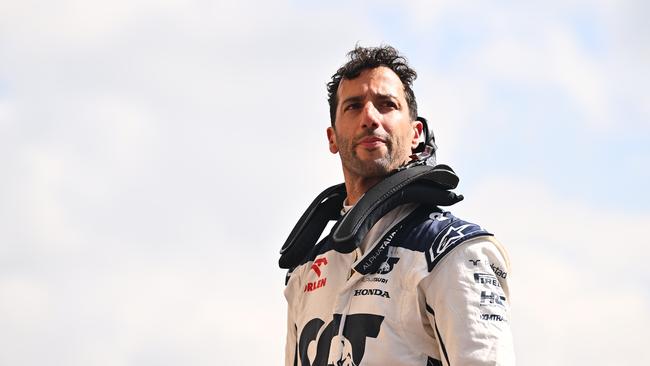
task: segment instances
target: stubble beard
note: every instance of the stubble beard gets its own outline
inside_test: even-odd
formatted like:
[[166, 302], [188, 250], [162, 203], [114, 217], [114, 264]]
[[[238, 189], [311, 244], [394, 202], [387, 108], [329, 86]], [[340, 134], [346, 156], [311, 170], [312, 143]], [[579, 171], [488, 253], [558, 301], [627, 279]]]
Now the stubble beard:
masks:
[[404, 154], [398, 154], [404, 149], [398, 140], [387, 135], [385, 136], [379, 136], [385, 141], [386, 147], [386, 152], [382, 156], [372, 160], [362, 160], [358, 155], [357, 148], [359, 139], [367, 136], [358, 137], [352, 141], [338, 135], [337, 139], [339, 146], [339, 153], [343, 165], [347, 170], [361, 178], [377, 178], [386, 176], [406, 161], [408, 156]]

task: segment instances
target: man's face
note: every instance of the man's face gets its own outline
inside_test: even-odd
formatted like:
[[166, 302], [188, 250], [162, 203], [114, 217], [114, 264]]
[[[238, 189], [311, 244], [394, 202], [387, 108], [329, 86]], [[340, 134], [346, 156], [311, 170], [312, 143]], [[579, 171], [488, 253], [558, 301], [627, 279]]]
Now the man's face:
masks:
[[420, 121], [411, 121], [402, 82], [394, 72], [385, 66], [365, 70], [355, 79], [342, 79], [337, 92], [338, 100], [335, 124], [327, 129], [330, 150], [333, 154], [339, 152], [346, 177], [350, 174], [363, 178], [383, 177], [409, 160], [413, 148], [417, 146], [422, 127]]

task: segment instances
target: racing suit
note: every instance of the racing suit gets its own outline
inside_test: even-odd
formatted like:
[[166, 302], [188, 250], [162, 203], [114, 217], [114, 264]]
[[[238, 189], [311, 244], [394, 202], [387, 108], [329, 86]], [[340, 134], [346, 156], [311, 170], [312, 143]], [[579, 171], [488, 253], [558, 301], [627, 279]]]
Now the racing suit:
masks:
[[505, 249], [487, 232], [477, 225], [459, 219], [435, 207], [406, 204], [394, 209], [379, 220], [368, 233], [359, 247], [334, 244], [328, 236], [319, 242], [303, 262], [287, 273], [285, 296], [288, 302], [288, 327], [285, 366], [364, 365], [426, 366], [433, 365], [514, 365], [514, 354], [510, 329], [508, 276], [509, 262]]

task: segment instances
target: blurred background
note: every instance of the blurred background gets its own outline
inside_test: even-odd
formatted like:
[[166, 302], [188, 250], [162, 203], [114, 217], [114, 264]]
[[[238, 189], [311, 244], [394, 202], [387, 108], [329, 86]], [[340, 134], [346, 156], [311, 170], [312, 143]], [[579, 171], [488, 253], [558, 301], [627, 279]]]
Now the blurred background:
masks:
[[88, 0], [32, 1], [0, 0], [0, 365], [25, 366], [229, 365], [283, 364], [285, 329], [284, 272], [277, 267], [278, 251], [295, 222], [319, 191], [342, 180], [338, 157], [328, 152], [325, 130], [329, 123], [325, 84], [354, 45], [391, 44], [404, 53], [419, 74], [414, 86], [421, 112], [433, 124], [439, 148], [439, 161], [453, 166], [462, 179], [458, 189], [467, 199], [453, 208], [455, 214], [491, 230], [511, 250], [512, 322], [520, 365], [625, 365], [650, 363], [647, 335], [650, 324], [649, 240], [644, 230], [650, 226], [650, 92], [650, 5], [642, 0], [510, 1], [272, 1]]

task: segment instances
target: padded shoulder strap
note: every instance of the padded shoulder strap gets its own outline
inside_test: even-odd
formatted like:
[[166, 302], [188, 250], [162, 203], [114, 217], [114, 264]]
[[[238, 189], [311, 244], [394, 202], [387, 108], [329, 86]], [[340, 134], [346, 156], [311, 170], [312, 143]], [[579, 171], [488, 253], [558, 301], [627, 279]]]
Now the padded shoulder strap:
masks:
[[308, 253], [320, 236], [329, 221], [340, 219], [340, 212], [344, 200], [347, 195], [344, 184], [339, 184], [328, 188], [319, 194], [303, 214], [291, 232], [281, 249], [280, 254], [279, 267], [287, 269], [292, 268], [300, 262]]
[[[451, 168], [445, 165], [426, 165], [427, 160], [419, 160], [387, 177], [365, 193], [352, 209], [339, 221], [332, 231], [332, 240], [334, 244], [359, 245], [372, 226], [388, 212], [399, 205], [414, 202], [438, 206], [449, 206], [462, 200], [463, 196], [450, 191], [457, 186], [459, 179]], [[340, 219], [340, 211], [347, 194], [343, 183], [331, 187], [322, 192], [312, 203], [301, 217], [284, 244], [280, 252], [281, 256], [279, 262], [280, 268], [293, 268], [303, 260], [314, 246], [329, 221]]]
[[458, 195], [448, 190], [457, 187], [459, 179], [451, 168], [445, 165], [438, 165], [434, 167], [427, 165], [420, 165], [401, 170], [383, 180], [369, 190], [343, 218], [333, 234], [333, 242], [339, 243], [352, 241], [355, 245], [359, 245], [372, 226], [389, 211], [401, 204], [415, 202], [433, 205], [450, 206], [464, 199], [462, 195]]

